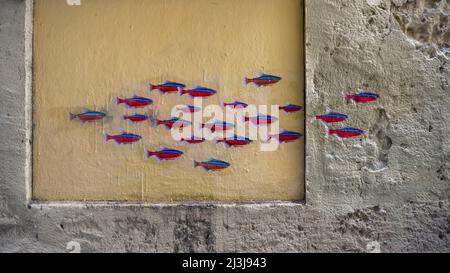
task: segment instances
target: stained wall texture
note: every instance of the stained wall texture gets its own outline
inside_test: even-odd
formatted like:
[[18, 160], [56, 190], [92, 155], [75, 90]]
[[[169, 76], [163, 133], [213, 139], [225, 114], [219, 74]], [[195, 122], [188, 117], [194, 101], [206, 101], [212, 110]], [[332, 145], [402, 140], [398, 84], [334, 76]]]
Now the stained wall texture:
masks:
[[[0, 251], [65, 251], [68, 241], [78, 241], [85, 252], [119, 251], [162, 252], [280, 251], [347, 252], [450, 252], [450, 148], [449, 77], [450, 69], [445, 44], [433, 39], [424, 41], [416, 37], [429, 35], [430, 28], [406, 31], [401, 17], [413, 21], [424, 12], [439, 11], [446, 1], [342, 0], [305, 0], [306, 12], [307, 120], [329, 108], [344, 111], [352, 116], [351, 124], [368, 130], [363, 141], [337, 141], [324, 137], [324, 125], [307, 121], [306, 156], [306, 205], [272, 203], [264, 205], [204, 205], [200, 204], [165, 206], [146, 205], [122, 206], [115, 204], [61, 204], [57, 205], [33, 204], [26, 206], [25, 169], [25, 131], [24, 108], [24, 33], [25, 1], [1, 0], [0, 19], [0, 104], [0, 148]], [[373, 108], [344, 104], [341, 93], [355, 85], [366, 85], [376, 90], [383, 97]], [[435, 53], [429, 54], [424, 47], [435, 47]]]
[[[195, 124], [229, 120], [228, 115], [223, 117], [208, 114], [208, 105], [220, 106], [224, 102], [242, 101], [257, 106], [287, 105], [291, 104], [304, 105], [303, 9], [301, 0], [237, 0], [225, 1], [197, 0], [193, 1], [129, 0], [124, 1], [96, 0], [83, 1], [80, 6], [70, 6], [63, 0], [36, 0], [34, 10], [34, 39], [33, 78], [34, 84], [33, 197], [38, 200], [112, 200], [165, 202], [176, 201], [262, 201], [272, 200], [299, 201], [304, 199], [304, 139], [270, 152], [261, 152], [261, 138], [246, 147], [227, 149], [213, 140], [197, 145], [189, 145], [175, 140], [165, 126], [151, 127], [149, 122], [131, 124], [123, 119], [123, 115], [146, 114], [162, 120], [170, 119], [174, 107], [193, 104], [193, 99], [188, 96], [179, 97], [176, 93], [161, 95], [157, 91], [149, 92], [149, 83], [161, 84], [166, 80], [181, 82], [192, 88], [204, 86], [218, 90], [217, 94], [201, 101], [204, 112], [196, 115]], [[144, 149], [160, 150], [160, 145], [183, 151], [184, 155], [175, 161], [159, 162], [155, 159], [145, 160]], [[282, 76], [283, 80], [274, 86], [262, 88], [244, 84], [244, 77], [256, 77], [259, 71]], [[86, 124], [68, 120], [69, 113], [82, 113], [85, 108], [105, 112], [109, 115], [101, 122]], [[295, 114], [280, 114], [278, 127], [304, 133], [304, 116], [302, 111]], [[207, 173], [199, 168], [193, 169], [193, 161], [207, 161], [210, 157], [230, 162], [231, 167], [226, 170]], [[119, 134], [123, 131], [144, 136], [141, 142], [131, 145], [117, 145], [112, 142], [105, 143], [105, 134]], [[131, 98], [135, 94], [153, 99], [154, 103], [144, 109], [128, 109], [123, 105], [116, 105], [116, 98]], [[193, 114], [181, 118], [190, 121]], [[243, 122], [239, 119], [230, 121], [235, 124]]]

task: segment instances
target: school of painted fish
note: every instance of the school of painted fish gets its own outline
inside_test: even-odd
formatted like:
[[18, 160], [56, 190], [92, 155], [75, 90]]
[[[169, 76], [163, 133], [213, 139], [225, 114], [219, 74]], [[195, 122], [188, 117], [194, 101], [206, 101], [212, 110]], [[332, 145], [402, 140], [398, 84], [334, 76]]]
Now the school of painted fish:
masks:
[[[216, 95], [219, 91], [201, 86], [191, 89], [187, 89], [185, 84], [170, 81], [166, 81], [165, 83], [158, 85], [149, 84], [149, 92], [158, 91], [163, 95], [173, 93], [177, 93], [181, 96], [188, 95], [193, 98], [205, 98]], [[129, 122], [138, 123], [149, 121], [155, 126], [164, 126], [168, 129], [177, 128], [184, 128], [192, 125], [191, 122], [177, 118], [171, 118], [167, 120], [158, 119], [149, 115], [136, 113], [133, 115], [126, 115], [122, 116], [123, 120]], [[175, 160], [184, 155], [184, 152], [166, 147], [161, 147], [160, 150], [145, 150], [145, 157], [149, 160], [154, 157], [157, 160]], [[124, 105], [128, 108], [139, 109], [151, 106], [154, 102], [150, 98], [135, 96], [128, 98], [116, 98], [116, 105]], [[113, 141], [119, 144], [132, 144], [142, 140], [142, 136], [123, 131], [119, 134], [105, 134], [106, 142]], [[83, 113], [75, 114], [70, 113], [70, 120], [77, 120], [83, 123], [100, 121], [107, 117], [107, 113], [89, 110], [85, 110]], [[245, 78], [245, 85], [253, 84], [259, 87], [270, 86], [280, 82], [283, 78], [276, 76], [264, 74], [255, 78]], [[232, 165], [227, 162], [213, 158], [206, 161], [194, 161], [194, 168], [201, 167], [208, 171], [213, 171], [225, 169]], [[360, 129], [348, 127], [333, 129], [328, 129], [328, 135], [335, 135], [339, 138], [343, 139], [357, 137], [363, 135], [364, 131]], [[252, 144], [252, 140], [243, 136], [234, 135], [233, 137], [229, 137], [216, 140], [216, 143], [222, 143], [227, 147], [240, 147]], [[275, 139], [280, 143], [287, 143], [296, 141], [303, 137], [302, 133], [283, 130], [283, 131], [275, 135], [269, 135], [267, 141]], [[351, 94], [345, 95], [345, 99], [357, 103], [367, 103], [375, 101], [381, 97], [378, 94], [366, 92], [362, 92], [357, 94]], [[344, 114], [333, 112], [316, 116], [316, 119], [328, 124], [340, 123], [346, 121], [349, 117]], [[249, 122], [255, 125], [260, 126], [268, 125], [278, 121], [278, 118], [268, 115], [259, 115], [255, 116], [249, 116], [245, 117], [244, 122]], [[213, 123], [201, 124], [202, 128], [208, 128], [211, 132], [232, 130], [236, 125], [224, 122], [211, 122]], [[225, 108], [242, 109], [249, 107], [247, 103], [235, 100], [234, 102], [226, 102], [221, 105]], [[289, 113], [295, 113], [305, 109], [301, 106], [293, 104], [283, 106], [279, 106], [279, 110]], [[197, 145], [206, 142], [205, 138], [194, 136], [187, 139], [181, 139], [180, 141], [185, 143]], [[194, 113], [200, 111], [200, 108], [190, 105], [186, 105], [178, 109], [184, 113]]]

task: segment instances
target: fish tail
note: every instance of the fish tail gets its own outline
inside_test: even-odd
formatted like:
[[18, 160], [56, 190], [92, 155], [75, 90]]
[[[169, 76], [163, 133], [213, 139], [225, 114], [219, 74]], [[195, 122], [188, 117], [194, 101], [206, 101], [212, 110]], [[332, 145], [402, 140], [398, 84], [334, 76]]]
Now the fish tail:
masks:
[[331, 134], [336, 134], [337, 132], [337, 130], [330, 129], [328, 132], [331, 136]]
[[116, 99], [116, 104], [120, 104], [125, 103], [125, 100], [118, 97]]
[[181, 87], [178, 87], [177, 89], [178, 91], [178, 95], [181, 96], [182, 96], [187, 93], [187, 91]]
[[123, 118], [123, 120], [126, 120], [131, 119], [129, 117], [124, 115]]
[[265, 143], [269, 143], [272, 139], [273, 137], [274, 139], [275, 135], [270, 135], [270, 133], [267, 137], [267, 140], [266, 138]]
[[149, 86], [149, 90], [150, 92], [157, 89], [157, 86], [154, 85], [150, 83]]
[[248, 78], [245, 78], [245, 83], [248, 84], [253, 82], [253, 80]]
[[150, 123], [152, 127], [156, 127], [158, 125], [157, 122], [158, 120], [153, 116], [152, 116], [148, 119], [150, 119]]
[[247, 122], [251, 119], [249, 117], [244, 117], [244, 122]]
[[109, 135], [110, 134], [105, 134], [105, 139], [108, 143], [108, 141], [113, 139], [113, 136]]
[[345, 95], [345, 99], [349, 100], [353, 99], [353, 96], [351, 95]]
[[147, 160], [151, 158], [153, 156], [157, 154], [154, 152], [152, 152], [146, 149], [145, 151], [146, 157]]
[[76, 119], [77, 117], [77, 115], [75, 114], [69, 113], [69, 119], [72, 120]]
[[196, 168], [202, 165], [201, 164], [201, 163], [194, 160], [194, 168]]

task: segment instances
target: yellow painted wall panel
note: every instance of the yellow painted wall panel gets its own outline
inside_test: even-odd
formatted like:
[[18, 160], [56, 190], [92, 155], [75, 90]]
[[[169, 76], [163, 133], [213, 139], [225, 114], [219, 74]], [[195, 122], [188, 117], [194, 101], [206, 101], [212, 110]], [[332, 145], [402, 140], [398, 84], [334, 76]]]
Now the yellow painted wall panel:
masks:
[[[259, 201], [276, 200], [295, 201], [304, 199], [304, 140], [284, 145], [274, 152], [261, 152], [258, 142], [240, 149], [228, 149], [210, 142], [195, 146], [176, 143], [164, 127], [151, 127], [148, 123], [132, 124], [121, 119], [122, 115], [145, 111], [135, 111], [115, 104], [115, 97], [129, 97], [135, 94], [152, 98], [156, 103], [151, 108], [163, 119], [169, 118], [172, 106], [193, 102], [189, 97], [173, 95], [161, 95], [156, 92], [149, 93], [148, 84], [170, 80], [182, 82], [191, 87], [202, 85], [218, 90], [218, 95], [204, 100], [204, 105], [237, 100], [258, 105], [285, 105], [291, 103], [304, 105], [304, 73], [302, 0], [82, 0], [80, 6], [68, 6], [65, 0], [35, 0], [34, 35], [34, 86], [33, 197], [37, 200], [102, 200], [167, 202], [174, 201]], [[144, 148], [155, 149], [161, 145], [184, 151], [185, 155], [177, 161], [159, 162], [144, 159]], [[275, 86], [262, 88], [243, 84], [243, 76], [253, 77], [260, 71], [281, 76], [283, 80]], [[142, 135], [144, 141], [131, 145], [119, 145], [104, 142], [104, 133], [120, 133], [121, 129]], [[69, 113], [81, 112], [84, 108], [108, 112], [108, 117], [101, 122], [82, 124], [68, 119]], [[193, 160], [207, 160], [210, 156], [232, 163], [231, 168], [218, 172], [208, 172], [193, 168]], [[289, 115], [280, 113], [280, 127], [299, 132], [304, 131], [304, 116], [303, 112]]]

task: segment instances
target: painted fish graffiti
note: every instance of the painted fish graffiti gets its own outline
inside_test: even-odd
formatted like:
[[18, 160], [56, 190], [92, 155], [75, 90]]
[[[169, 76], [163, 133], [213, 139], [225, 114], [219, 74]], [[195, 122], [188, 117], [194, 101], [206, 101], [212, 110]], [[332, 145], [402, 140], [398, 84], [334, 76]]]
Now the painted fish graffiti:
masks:
[[217, 143], [223, 143], [228, 147], [232, 147], [243, 146], [251, 144], [253, 142], [249, 138], [241, 137], [235, 135], [234, 137], [221, 139], [216, 140]]
[[256, 125], [266, 125], [274, 123], [274, 122], [278, 121], [278, 118], [272, 116], [264, 115], [259, 115], [255, 117], [245, 117], [244, 120], [246, 122], [250, 121], [252, 123]]
[[124, 116], [123, 118], [124, 120], [128, 120], [134, 122], [141, 122], [146, 121], [150, 118], [149, 117], [148, 115], [135, 114], [135, 115]]
[[316, 116], [316, 119], [321, 120], [326, 123], [333, 123], [340, 122], [344, 121], [348, 119], [348, 117], [347, 115], [333, 112], [323, 115], [320, 115]]
[[107, 142], [111, 140], [112, 140], [116, 141], [116, 143], [121, 144], [132, 144], [132, 143], [140, 141], [142, 138], [141, 136], [135, 134], [125, 133], [127, 132], [122, 132], [122, 134], [118, 135], [112, 135], [106, 134], [106, 140]]
[[192, 136], [194, 137], [192, 137], [188, 139], [183, 138], [179, 141], [184, 142], [191, 144], [199, 144], [205, 142], [206, 140], [207, 139], [203, 138]]
[[201, 108], [200, 107], [196, 107], [191, 105], [188, 105], [184, 106], [177, 109], [181, 111], [184, 113], [195, 113], [201, 110]]
[[206, 128], [205, 127], [209, 129], [213, 132], [218, 131], [226, 131], [234, 128], [235, 126], [234, 124], [223, 122], [212, 122], [214, 123], [202, 124], [202, 128]]
[[116, 102], [119, 106], [119, 104], [124, 104], [131, 108], [142, 108], [152, 104], [154, 102], [151, 99], [137, 96], [132, 97], [134, 98], [122, 99], [118, 97]]
[[150, 83], [150, 91], [157, 90], [158, 90], [162, 93], [164, 93], [177, 92], [186, 87], [186, 85], [179, 83], [168, 81], [163, 84], [159, 85], [151, 85]]
[[165, 120], [160, 120], [156, 119], [154, 122], [156, 126], [163, 125], [165, 125], [168, 129], [177, 128], [184, 128], [192, 125], [192, 123], [188, 121], [179, 119], [180, 118], [171, 118], [173, 119]]
[[279, 109], [285, 111], [287, 113], [292, 113], [300, 111], [304, 109], [304, 107], [297, 105], [290, 104], [286, 106], [283, 106], [279, 107]]
[[236, 102], [228, 103], [223, 103], [223, 106], [226, 107], [230, 107], [234, 109], [243, 109], [248, 107], [248, 104], [243, 102], [235, 101]]
[[199, 97], [203, 97], [203, 98], [212, 96], [216, 94], [218, 92], [215, 90], [204, 87], [200, 87], [200, 86], [194, 89], [188, 90], [183, 89], [181, 91], [180, 89], [179, 95], [182, 96], [186, 94], [187, 94], [194, 98]]
[[87, 110], [86, 112], [79, 114], [74, 114], [70, 113], [70, 120], [74, 120], [77, 119], [82, 122], [91, 122], [101, 120], [105, 118], [106, 117], [106, 113], [93, 111]]
[[259, 77], [251, 79], [250, 78], [246, 78], [245, 80], [246, 84], [253, 83], [259, 87], [263, 86], [267, 86], [275, 84], [282, 80], [282, 78], [281, 77], [270, 75], [264, 74]]
[[364, 131], [360, 129], [351, 128], [349, 127], [345, 127], [347, 128], [337, 129], [338, 130], [331, 129], [329, 130], [329, 134], [331, 135], [335, 135], [341, 138], [350, 138], [357, 137], [365, 133], [364, 132]]
[[293, 142], [299, 139], [304, 135], [302, 134], [297, 132], [283, 131], [283, 132], [277, 135], [271, 135], [268, 140], [275, 139], [277, 139], [279, 143], [286, 143]]
[[203, 167], [205, 170], [210, 171], [221, 170], [230, 167], [230, 163], [227, 163], [227, 162], [215, 159], [210, 159], [209, 161], [205, 162], [200, 162], [194, 161], [194, 168], [201, 167]]
[[159, 151], [154, 151], [145, 150], [146, 158], [149, 159], [152, 157], [154, 157], [158, 159], [159, 160], [173, 160], [183, 155], [184, 153], [181, 151], [168, 148], [164, 147], [160, 147], [163, 149]]
[[363, 103], [372, 102], [377, 100], [381, 97], [378, 94], [365, 92], [363, 93], [362, 93], [351, 95], [347, 95], [344, 97], [348, 100], [352, 100], [358, 103]]

